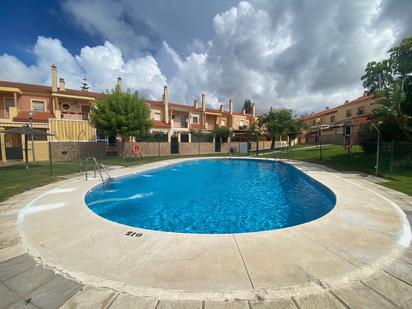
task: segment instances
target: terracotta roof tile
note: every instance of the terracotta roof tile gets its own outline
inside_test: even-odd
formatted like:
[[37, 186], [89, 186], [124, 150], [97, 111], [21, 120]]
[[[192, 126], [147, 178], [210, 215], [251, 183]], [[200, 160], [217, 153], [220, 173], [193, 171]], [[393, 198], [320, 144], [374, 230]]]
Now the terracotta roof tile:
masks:
[[192, 122], [191, 127], [193, 129], [203, 129], [203, 126], [200, 124], [193, 124]]
[[[50, 113], [46, 112], [32, 112], [32, 121], [35, 122], [43, 122], [47, 123], [49, 120], [49, 118], [54, 118], [54, 115]], [[13, 118], [13, 121], [22, 122], [26, 122], [30, 121], [29, 111], [20, 111], [17, 116]]]
[[[31, 84], [14, 82], [4, 81], [0, 81], [0, 86], [7, 87], [11, 87], [18, 88], [22, 90], [22, 92], [32, 92], [41, 93], [49, 95], [52, 93], [51, 88], [50, 86]], [[62, 94], [75, 95], [79, 96], [96, 97], [100, 97], [104, 96], [104, 93], [98, 92], [87, 91], [87, 92], [79, 90], [69, 89], [64, 90], [66, 91], [60, 91], [57, 93]]]
[[154, 128], [169, 128], [171, 127], [170, 124], [164, 123], [166, 122], [156, 120], [152, 120], [152, 124]]

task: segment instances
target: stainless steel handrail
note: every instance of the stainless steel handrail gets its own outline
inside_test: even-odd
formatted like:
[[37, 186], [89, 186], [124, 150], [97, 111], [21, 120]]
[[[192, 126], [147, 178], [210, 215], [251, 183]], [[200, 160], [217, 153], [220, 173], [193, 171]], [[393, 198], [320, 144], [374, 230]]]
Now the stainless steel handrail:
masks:
[[108, 179], [106, 180], [111, 181], [112, 179], [106, 168], [103, 164], [99, 163], [95, 157], [91, 156], [91, 157], [86, 158], [85, 163], [85, 179], [88, 180], [88, 163], [89, 161], [93, 161], [94, 163], [94, 177], [96, 177], [96, 169], [98, 172], [102, 182], [106, 181], [105, 180], [101, 171], [102, 168], [103, 170], [107, 176]]

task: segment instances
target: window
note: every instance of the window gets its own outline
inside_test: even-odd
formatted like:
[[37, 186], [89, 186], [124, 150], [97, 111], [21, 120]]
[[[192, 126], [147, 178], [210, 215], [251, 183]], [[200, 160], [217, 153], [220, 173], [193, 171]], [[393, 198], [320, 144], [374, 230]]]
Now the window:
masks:
[[173, 121], [176, 117], [175, 116], [177, 115], [172, 115], [172, 119]]
[[361, 107], [358, 107], [357, 111], [357, 115], [363, 115], [365, 112], [365, 107], [363, 106], [359, 106]]
[[33, 100], [32, 103], [32, 107], [33, 111], [38, 112], [44, 112], [45, 110], [45, 103], [46, 102], [42, 101]]
[[157, 121], [160, 121], [161, 119], [161, 114], [160, 113], [156, 113], [155, 112], [154, 117], [153, 119]]
[[244, 121], [242, 120], [240, 120], [239, 128], [243, 128], [244, 126]]
[[335, 115], [332, 115], [330, 118], [330, 123], [334, 123], [335, 121]]
[[226, 126], [226, 119], [222, 119], [221, 122], [221, 126]]
[[70, 109], [70, 105], [67, 103], [63, 103], [62, 106], [63, 110], [68, 111]]
[[82, 114], [82, 120], [88, 120], [89, 118], [90, 107], [87, 105], [83, 105], [81, 106]]
[[346, 116], [347, 118], [352, 116], [352, 110], [350, 109], [348, 110], [346, 110]]
[[316, 125], [316, 121], [314, 120], [313, 119], [312, 125], [315, 126]]
[[199, 116], [192, 116], [192, 123], [195, 124], [199, 124]]
[[15, 106], [14, 99], [12, 98], [5, 98], [5, 109], [8, 110], [9, 110], [10, 107], [14, 107]]

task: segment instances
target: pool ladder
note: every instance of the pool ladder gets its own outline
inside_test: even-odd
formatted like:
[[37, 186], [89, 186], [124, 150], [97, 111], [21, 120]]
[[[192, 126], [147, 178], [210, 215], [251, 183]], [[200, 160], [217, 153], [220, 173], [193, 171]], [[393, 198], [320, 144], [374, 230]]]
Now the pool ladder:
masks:
[[[99, 163], [95, 157], [87, 157], [85, 161], [85, 179], [88, 180], [88, 162], [91, 161], [94, 163], [93, 166], [94, 178], [96, 178], [98, 171], [101, 180], [102, 182], [109, 181], [107, 182], [113, 181], [113, 179], [110, 175], [106, 167], [101, 163]], [[105, 175], [106, 173], [107, 178], [105, 179], [103, 176], [103, 172]]]

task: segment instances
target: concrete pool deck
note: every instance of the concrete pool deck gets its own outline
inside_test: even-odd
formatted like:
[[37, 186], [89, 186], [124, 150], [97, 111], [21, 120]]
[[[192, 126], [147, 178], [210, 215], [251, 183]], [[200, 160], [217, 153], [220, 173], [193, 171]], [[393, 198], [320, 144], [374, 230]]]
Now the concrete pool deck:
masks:
[[[95, 179], [86, 182], [83, 177], [69, 179], [21, 194], [1, 204], [0, 273], [0, 297], [9, 290], [11, 303], [26, 300], [36, 290], [35, 285], [53, 287], [52, 279], [62, 286], [68, 285], [66, 299], [55, 303], [69, 308], [81, 303], [85, 308], [92, 307], [127, 308], [126, 304], [136, 308], [251, 308], [296, 308], [382, 306], [380, 307], [412, 306], [412, 250], [410, 246], [410, 226], [405, 212], [412, 215], [412, 198], [398, 192], [376, 185], [357, 175], [336, 172], [318, 165], [301, 162], [290, 163], [331, 189], [337, 196], [336, 208], [322, 218], [305, 224], [278, 230], [253, 233], [220, 235], [202, 235], [160, 232], [129, 227], [103, 219], [88, 209], [84, 202], [84, 193], [100, 182]], [[175, 159], [112, 171], [114, 177], [147, 170], [194, 159]], [[32, 286], [22, 289], [28, 271], [35, 280]], [[44, 305], [33, 297], [30, 303], [43, 308], [54, 307]], [[25, 252], [34, 257], [43, 267], [34, 267], [34, 262]], [[141, 237], [132, 236], [127, 232], [142, 233]], [[22, 270], [12, 272], [11, 267]]]

